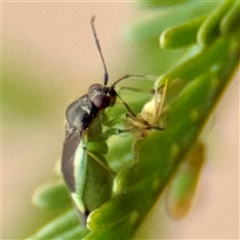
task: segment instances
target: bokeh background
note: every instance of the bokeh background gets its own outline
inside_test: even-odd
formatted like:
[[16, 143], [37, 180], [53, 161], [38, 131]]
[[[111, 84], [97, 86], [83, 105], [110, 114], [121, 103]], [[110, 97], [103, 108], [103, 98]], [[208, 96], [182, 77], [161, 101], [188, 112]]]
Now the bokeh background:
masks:
[[[2, 2], [2, 111], [2, 197], [2, 239], [22, 239], [36, 230], [38, 226], [38, 219], [48, 218], [48, 212], [34, 207], [31, 203], [31, 195], [36, 187], [49, 180], [53, 179], [53, 169], [56, 162], [61, 156], [62, 146], [64, 135], [64, 115], [65, 109], [70, 102], [86, 92], [88, 86], [96, 82], [101, 83], [103, 78], [103, 68], [93, 38], [89, 22], [91, 16], [96, 15], [96, 27], [109, 72], [111, 81], [129, 73], [153, 75], [157, 72], [149, 72], [143, 66], [145, 56], [140, 54], [135, 43], [127, 40], [124, 36], [125, 27], [142, 16], [142, 11], [134, 2], [31, 2]], [[191, 214], [179, 222], [168, 217], [163, 204], [157, 203], [154, 207], [138, 233], [139, 238], [157, 239], [162, 238], [171, 239], [237, 239], [239, 234], [239, 102], [239, 73], [229, 86], [204, 131], [202, 138], [207, 144], [207, 161], [200, 180], [199, 187]], [[158, 225], [163, 219], [166, 223]]]

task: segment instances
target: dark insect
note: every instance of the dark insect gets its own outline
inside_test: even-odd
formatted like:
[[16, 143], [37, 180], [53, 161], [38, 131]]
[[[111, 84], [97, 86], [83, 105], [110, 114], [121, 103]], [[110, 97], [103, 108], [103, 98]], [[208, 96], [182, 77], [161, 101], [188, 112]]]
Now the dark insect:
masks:
[[94, 16], [91, 20], [91, 25], [96, 44], [104, 67], [104, 84], [95, 84], [89, 87], [88, 93], [84, 95], [69, 105], [66, 111], [66, 133], [62, 156], [61, 169], [66, 184], [70, 191], [71, 196], [80, 215], [81, 221], [86, 225], [86, 219], [90, 212], [101, 206], [104, 203], [111, 197], [114, 172], [110, 169], [104, 156], [107, 153], [108, 149], [106, 142], [107, 136], [102, 133], [102, 127], [104, 116], [104, 109], [114, 105], [116, 101], [117, 93], [115, 90], [115, 85], [123, 80], [132, 77], [145, 78], [151, 78], [145, 76], [132, 74], [123, 76], [108, 87], [108, 74], [106, 66], [99, 43], [94, 25]]

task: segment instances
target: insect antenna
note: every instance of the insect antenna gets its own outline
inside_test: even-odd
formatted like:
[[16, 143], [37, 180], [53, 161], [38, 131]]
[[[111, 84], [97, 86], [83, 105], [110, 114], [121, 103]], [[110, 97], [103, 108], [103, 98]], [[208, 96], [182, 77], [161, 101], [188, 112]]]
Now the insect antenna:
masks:
[[124, 76], [115, 81], [111, 86], [113, 88], [115, 88], [115, 85], [125, 79], [131, 78], [133, 77], [143, 79], [154, 81], [155, 81], [159, 78], [157, 77], [152, 76], [148, 75], [144, 75], [132, 74], [128, 74]]
[[91, 26], [95, 41], [97, 48], [101, 58], [102, 64], [103, 62], [104, 72], [104, 86], [106, 86], [108, 82], [108, 73], [106, 65], [104, 59], [101, 49], [99, 41], [97, 35], [94, 23], [95, 19], [95, 16], [92, 16], [91, 21]]

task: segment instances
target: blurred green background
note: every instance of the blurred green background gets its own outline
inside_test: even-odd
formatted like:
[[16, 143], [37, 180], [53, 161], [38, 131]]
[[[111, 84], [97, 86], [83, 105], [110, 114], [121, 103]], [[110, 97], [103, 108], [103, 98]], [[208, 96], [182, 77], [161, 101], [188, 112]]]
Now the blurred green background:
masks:
[[[144, 16], [140, 9], [133, 3], [109, 3], [97, 2], [91, 3], [55, 2], [2, 2], [2, 190], [2, 239], [21, 239], [32, 233], [39, 225], [38, 221], [55, 216], [57, 212], [51, 215], [45, 211], [34, 207], [31, 203], [31, 194], [37, 186], [53, 178], [53, 169], [56, 162], [61, 156], [62, 146], [64, 135], [64, 115], [65, 109], [70, 102], [83, 94], [92, 83], [101, 83], [103, 78], [103, 70], [92, 35], [89, 23], [91, 15], [97, 15], [96, 26], [104, 56], [108, 67], [111, 82], [128, 73], [159, 75], [171, 65], [171, 60], [177, 58], [177, 51], [168, 51], [168, 58], [164, 58], [164, 51], [151, 52], [151, 46], [159, 42], [146, 44], [144, 49], [136, 42], [124, 39], [125, 27]], [[147, 232], [149, 238], [165, 237], [190, 239], [199, 238], [235, 238], [238, 233], [238, 202], [239, 198], [238, 177], [239, 137], [237, 133], [239, 129], [239, 74], [230, 85], [212, 117], [203, 135], [204, 140], [208, 143], [207, 152], [207, 162], [201, 179], [194, 209], [191, 215], [182, 221], [174, 221], [167, 216], [163, 205], [159, 203], [154, 208], [140, 231], [139, 236]], [[162, 63], [158, 69], [147, 61], [150, 56], [153, 60], [159, 58]], [[166, 218], [166, 225], [160, 227], [158, 223], [160, 218]]]

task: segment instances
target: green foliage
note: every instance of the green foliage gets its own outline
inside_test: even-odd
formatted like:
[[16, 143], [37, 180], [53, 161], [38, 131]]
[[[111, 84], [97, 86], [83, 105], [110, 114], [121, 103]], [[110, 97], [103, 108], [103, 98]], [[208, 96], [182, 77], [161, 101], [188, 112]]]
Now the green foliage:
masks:
[[[88, 221], [88, 228], [79, 225], [75, 212], [71, 210], [48, 224], [33, 235], [30, 239], [116, 239], [128, 239], [132, 238], [146, 215], [172, 178], [189, 150], [197, 140], [204, 125], [224, 89], [230, 80], [238, 64], [239, 58], [239, 28], [240, 2], [230, 1], [215, 3], [191, 2], [172, 6], [163, 9], [159, 8], [154, 9], [154, 16], [140, 21], [128, 30], [128, 36], [134, 41], [145, 42], [160, 39], [160, 46], [165, 49], [185, 48], [185, 55], [179, 55], [175, 57], [181, 61], [175, 62], [159, 79], [155, 84], [156, 89], [168, 80], [169, 90], [165, 103], [163, 115], [165, 126], [164, 131], [154, 131], [146, 138], [136, 141], [130, 136], [115, 136], [109, 139], [110, 152], [106, 156], [114, 170], [119, 173], [114, 181], [114, 190], [112, 199], [90, 214]], [[62, 205], [57, 203], [59, 198], [66, 199], [67, 194], [61, 184], [49, 187], [46, 192], [42, 191], [40, 205], [48, 208]], [[109, 118], [114, 117], [121, 107], [116, 106], [108, 111]], [[177, 78], [182, 81], [181, 88], [173, 85]], [[139, 97], [138, 104], [144, 105], [146, 98]], [[134, 100], [130, 105], [136, 108]], [[157, 3], [153, 0], [151, 8]], [[164, 52], [167, 59], [169, 51]], [[162, 63], [153, 62], [157, 66]], [[151, 15], [151, 10], [145, 10]], [[152, 59], [145, 59], [146, 62]]]
[[176, 175], [175, 175], [171, 181], [167, 191], [167, 207], [168, 211], [173, 218], [177, 219], [181, 219], [186, 216], [189, 212], [191, 208], [194, 197], [196, 190], [196, 188], [201, 171], [205, 161], [205, 153], [204, 144], [197, 142], [190, 151], [186, 157], [186, 158], [181, 164]]
[[67, 205], [69, 207], [71, 202], [67, 189], [65, 185], [62, 181], [53, 181], [55, 182], [50, 182], [43, 185], [36, 190], [33, 196], [33, 203], [37, 205], [39, 207], [51, 210], [62, 208], [66, 207]]
[[189, 0], [185, 0], [171, 1], [172, 0], [167, 1], [163, 0], [161, 1], [157, 0], [153, 0], [143, 1], [139, 0], [141, 1], [135, 1], [140, 5], [138, 6], [150, 8], [159, 7], [171, 5], [183, 3], [188, 1]]
[[79, 220], [76, 213], [75, 209], [65, 213], [61, 216], [56, 219], [52, 222], [48, 224], [39, 231], [33, 236], [32, 236], [27, 239], [80, 239], [86, 235], [89, 231], [85, 227], [81, 226], [79, 226]]

